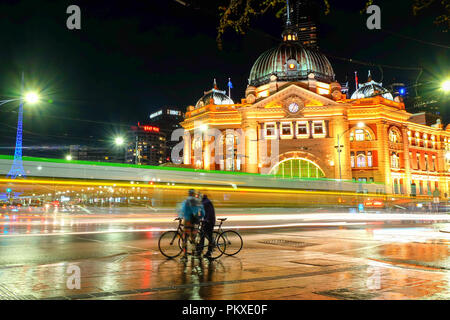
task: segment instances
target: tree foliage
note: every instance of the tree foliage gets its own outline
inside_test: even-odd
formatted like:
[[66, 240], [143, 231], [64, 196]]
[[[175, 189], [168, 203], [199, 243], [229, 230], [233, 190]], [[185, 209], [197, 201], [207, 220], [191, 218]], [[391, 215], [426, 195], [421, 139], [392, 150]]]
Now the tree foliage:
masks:
[[[220, 49], [222, 48], [222, 41], [224, 33], [230, 28], [239, 34], [245, 34], [249, 27], [252, 19], [265, 14], [271, 9], [275, 10], [277, 18], [281, 17], [286, 10], [286, 0], [223, 0], [223, 4], [218, 7], [220, 19], [217, 29], [217, 42]], [[442, 26], [446, 32], [450, 25], [450, 0], [413, 0], [412, 8], [414, 15], [420, 14], [433, 4], [437, 4], [441, 7], [443, 14], [435, 18], [435, 24]], [[321, 0], [324, 5], [324, 13], [327, 14], [331, 11], [329, 0]], [[373, 4], [373, 0], [366, 0], [364, 8], [362, 8], [361, 13], [365, 13], [367, 7]]]

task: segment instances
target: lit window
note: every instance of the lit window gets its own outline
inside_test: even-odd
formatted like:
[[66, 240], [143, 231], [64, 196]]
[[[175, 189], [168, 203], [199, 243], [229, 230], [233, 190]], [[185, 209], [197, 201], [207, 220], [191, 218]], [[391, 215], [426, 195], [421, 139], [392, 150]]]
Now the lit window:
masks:
[[309, 135], [309, 131], [308, 122], [297, 122], [297, 136], [300, 137], [308, 137]]
[[313, 124], [313, 135], [318, 136], [325, 136], [325, 134], [324, 121], [314, 121]]
[[389, 141], [394, 142], [392, 143], [397, 143], [401, 142], [401, 135], [397, 128], [392, 128], [389, 132]]
[[283, 122], [285, 123], [281, 123], [281, 135], [284, 136], [292, 136], [292, 123], [288, 122]]
[[364, 131], [363, 129], [358, 129], [356, 130], [355, 131], [355, 140], [358, 141], [363, 141], [365, 140], [365, 136]]
[[399, 168], [399, 157], [396, 153], [392, 153], [391, 160], [391, 167], [394, 168]]
[[354, 152], [351, 152], [351, 167], [354, 168], [355, 166], [355, 159]]
[[275, 123], [266, 123], [265, 126], [266, 137], [275, 137], [276, 135], [276, 127]]
[[364, 152], [358, 152], [357, 157], [357, 167], [366, 167], [366, 157]]
[[372, 153], [371, 151], [368, 151], [367, 156], [367, 165], [368, 167], [372, 167], [373, 166]]

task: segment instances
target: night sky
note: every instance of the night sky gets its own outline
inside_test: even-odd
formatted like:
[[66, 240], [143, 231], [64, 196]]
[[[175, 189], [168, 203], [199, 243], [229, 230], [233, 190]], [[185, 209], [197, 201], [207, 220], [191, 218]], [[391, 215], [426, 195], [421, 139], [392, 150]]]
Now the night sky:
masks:
[[[234, 85], [232, 97], [236, 102], [243, 98], [250, 70], [257, 57], [279, 41], [283, 23], [271, 12], [253, 22], [251, 28], [244, 37], [230, 31], [225, 35], [223, 52], [219, 50], [215, 41], [218, 15], [212, 0], [198, 9], [185, 7], [173, 0], [130, 0], [126, 1], [98, 0], [81, 1], [29, 0], [19, 1], [1, 0], [0, 8], [0, 100], [16, 96], [20, 88], [20, 73], [24, 71], [27, 88], [39, 87], [46, 100], [34, 109], [26, 108], [24, 123], [24, 155], [35, 146], [49, 145], [63, 149], [71, 144], [110, 145], [112, 136], [126, 131], [130, 125], [147, 120], [150, 113], [162, 106], [175, 106], [185, 110], [187, 106], [195, 104], [205, 90], [211, 89], [214, 77], [224, 91], [229, 76]], [[419, 71], [372, 67], [348, 62], [335, 57], [354, 59], [370, 63], [412, 68], [421, 66], [425, 69], [420, 81], [439, 81], [449, 76], [449, 49], [394, 36], [390, 32], [428, 42], [449, 46], [449, 35], [433, 24], [434, 18], [441, 13], [436, 6], [415, 17], [412, 13], [411, 1], [374, 1], [382, 8], [382, 31], [371, 31], [366, 28], [367, 14], [360, 14], [365, 1], [331, 1], [331, 14], [320, 13], [319, 49], [330, 57], [338, 82], [348, 81], [354, 91], [354, 71], [358, 71], [360, 81], [367, 79], [367, 73], [370, 68], [374, 79], [386, 85], [394, 80], [413, 85]], [[0, 154], [13, 154], [18, 105], [10, 104], [0, 107]], [[75, 3], [82, 9], [82, 30], [73, 31], [66, 29], [66, 7]], [[419, 93], [439, 95], [431, 83], [419, 88]], [[446, 123], [450, 120], [448, 101], [442, 103], [441, 112]]]

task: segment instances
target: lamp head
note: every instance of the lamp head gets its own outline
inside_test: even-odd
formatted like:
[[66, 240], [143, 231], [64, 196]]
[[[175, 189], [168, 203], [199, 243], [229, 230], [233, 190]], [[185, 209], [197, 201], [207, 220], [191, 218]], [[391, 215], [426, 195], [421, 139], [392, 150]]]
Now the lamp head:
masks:
[[24, 101], [31, 104], [35, 104], [35, 103], [39, 102], [39, 95], [37, 93], [33, 92], [28, 92], [24, 97]]

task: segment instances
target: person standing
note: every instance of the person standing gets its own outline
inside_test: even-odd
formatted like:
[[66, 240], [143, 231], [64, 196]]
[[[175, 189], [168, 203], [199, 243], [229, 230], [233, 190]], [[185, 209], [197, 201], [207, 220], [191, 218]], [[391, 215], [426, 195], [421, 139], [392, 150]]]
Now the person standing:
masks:
[[191, 189], [188, 192], [188, 198], [183, 201], [180, 212], [180, 217], [183, 218], [184, 230], [183, 243], [183, 247], [184, 257], [188, 256], [187, 255], [187, 244], [188, 236], [192, 243], [196, 233], [196, 226], [200, 221], [205, 215], [205, 211], [202, 204], [196, 197], [195, 190]]
[[212, 251], [214, 248], [213, 230], [216, 222], [215, 211], [214, 207], [212, 203], [205, 193], [202, 198], [202, 204], [205, 212], [203, 225], [202, 228], [202, 236], [199, 243], [197, 250], [199, 254], [202, 249], [204, 244], [205, 236], [208, 240], [208, 250], [204, 257], [210, 258]]

